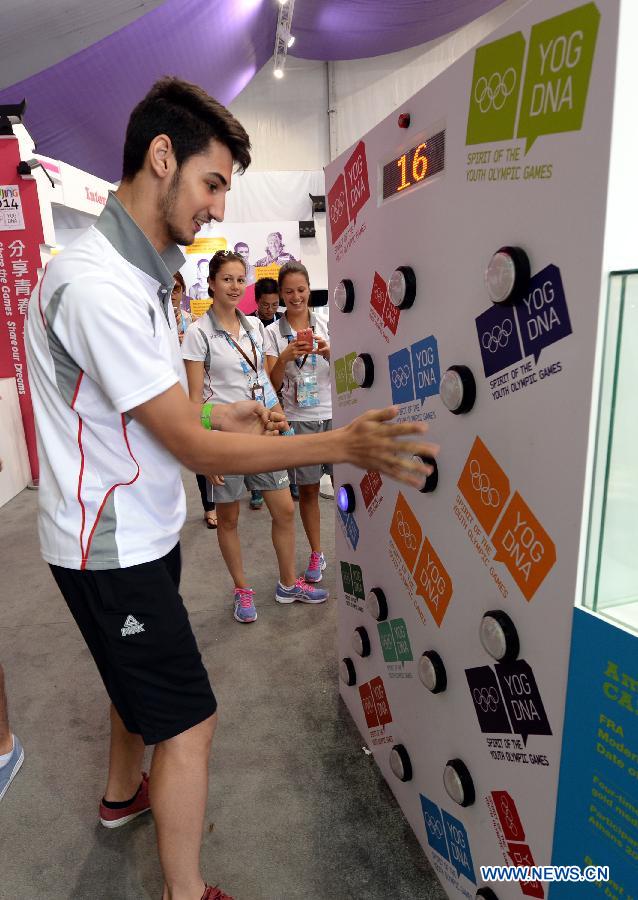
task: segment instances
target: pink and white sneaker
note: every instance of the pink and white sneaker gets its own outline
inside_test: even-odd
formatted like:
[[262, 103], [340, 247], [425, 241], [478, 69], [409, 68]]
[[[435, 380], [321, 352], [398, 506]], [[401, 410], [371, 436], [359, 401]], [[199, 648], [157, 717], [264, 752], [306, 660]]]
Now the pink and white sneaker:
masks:
[[326, 561], [323, 553], [312, 552], [310, 556], [308, 567], [304, 575], [305, 581], [315, 583], [322, 581], [322, 573], [326, 568]]

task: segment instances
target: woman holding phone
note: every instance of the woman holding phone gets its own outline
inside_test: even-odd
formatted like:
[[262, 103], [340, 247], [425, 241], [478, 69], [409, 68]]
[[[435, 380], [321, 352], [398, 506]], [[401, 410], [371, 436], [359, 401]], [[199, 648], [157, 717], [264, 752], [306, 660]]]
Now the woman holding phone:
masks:
[[[286, 314], [267, 328], [267, 366], [273, 386], [282, 395], [284, 413], [296, 434], [308, 434], [331, 430], [332, 424], [329, 335], [326, 324], [312, 313], [309, 307], [310, 288], [308, 272], [302, 264], [296, 261], [284, 263], [279, 272], [278, 280], [280, 296], [286, 307]], [[311, 552], [305, 575], [306, 582], [320, 582], [327, 563], [321, 548], [319, 490], [322, 471], [328, 471], [332, 477], [332, 468], [318, 465], [294, 469], [294, 480], [299, 489], [300, 514]]]
[[[182, 346], [191, 400], [198, 403], [228, 403], [249, 399], [258, 400], [269, 408], [278, 407], [278, 401], [265, 368], [265, 329], [261, 322], [246, 317], [237, 307], [246, 290], [246, 265], [242, 256], [231, 251], [219, 251], [210, 260], [208, 284], [214, 301], [208, 312], [189, 327]], [[261, 491], [272, 518], [272, 540], [279, 566], [279, 580], [274, 597], [280, 603], [291, 603], [297, 600], [307, 603], [319, 603], [327, 600], [327, 592], [316, 588], [296, 576], [294, 512], [287, 472], [279, 471], [255, 475], [212, 476], [220, 550], [234, 583], [234, 618], [241, 623], [255, 622], [257, 615], [253, 591], [245, 575], [238, 531], [239, 503], [244, 487]]]

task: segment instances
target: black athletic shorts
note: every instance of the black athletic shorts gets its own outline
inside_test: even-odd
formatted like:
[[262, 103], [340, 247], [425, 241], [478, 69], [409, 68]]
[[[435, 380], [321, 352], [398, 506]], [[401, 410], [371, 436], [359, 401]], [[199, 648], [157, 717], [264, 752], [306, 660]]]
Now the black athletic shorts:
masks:
[[202, 722], [214, 713], [217, 705], [179, 590], [181, 563], [179, 542], [171, 552], [159, 560], [125, 568], [106, 570], [76, 570], [50, 565], [53, 575], [92, 654], [110, 698], [129, 732], [140, 734], [148, 746], [173, 737]]

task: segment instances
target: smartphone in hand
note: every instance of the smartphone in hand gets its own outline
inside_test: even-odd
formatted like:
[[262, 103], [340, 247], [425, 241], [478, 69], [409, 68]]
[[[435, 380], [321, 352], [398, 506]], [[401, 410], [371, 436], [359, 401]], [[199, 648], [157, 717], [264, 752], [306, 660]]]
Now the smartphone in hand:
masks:
[[309, 350], [313, 348], [314, 335], [311, 327], [298, 331], [296, 337], [297, 342], [302, 345], [308, 346]]

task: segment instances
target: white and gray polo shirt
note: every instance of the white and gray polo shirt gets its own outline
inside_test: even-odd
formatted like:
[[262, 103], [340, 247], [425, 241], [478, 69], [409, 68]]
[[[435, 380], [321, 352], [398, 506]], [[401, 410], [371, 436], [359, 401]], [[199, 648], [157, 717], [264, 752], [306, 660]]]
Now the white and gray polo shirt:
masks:
[[178, 541], [186, 510], [179, 463], [143, 426], [129, 417], [126, 412], [162, 393], [178, 382], [188, 390], [170, 298], [174, 274], [185, 260], [177, 245], [172, 245], [160, 256], [116, 197], [111, 194], [97, 223], [50, 262], [31, 298], [26, 329], [27, 357], [37, 430], [40, 467], [39, 530], [42, 554], [46, 562], [72, 569], [108, 569], [126, 567], [158, 559], [170, 551]]
[[[250, 388], [255, 381], [255, 374], [246, 364], [238, 351], [228, 341], [226, 332], [219, 324], [212, 305], [207, 312], [188, 327], [181, 347], [183, 359], [204, 362], [203, 401], [227, 404], [252, 398]], [[237, 309], [239, 324], [238, 344], [250, 360], [254, 360], [252, 349], [255, 344], [258, 371], [265, 373], [264, 363], [265, 353], [266, 329], [261, 321], [252, 317], [247, 317]]]

